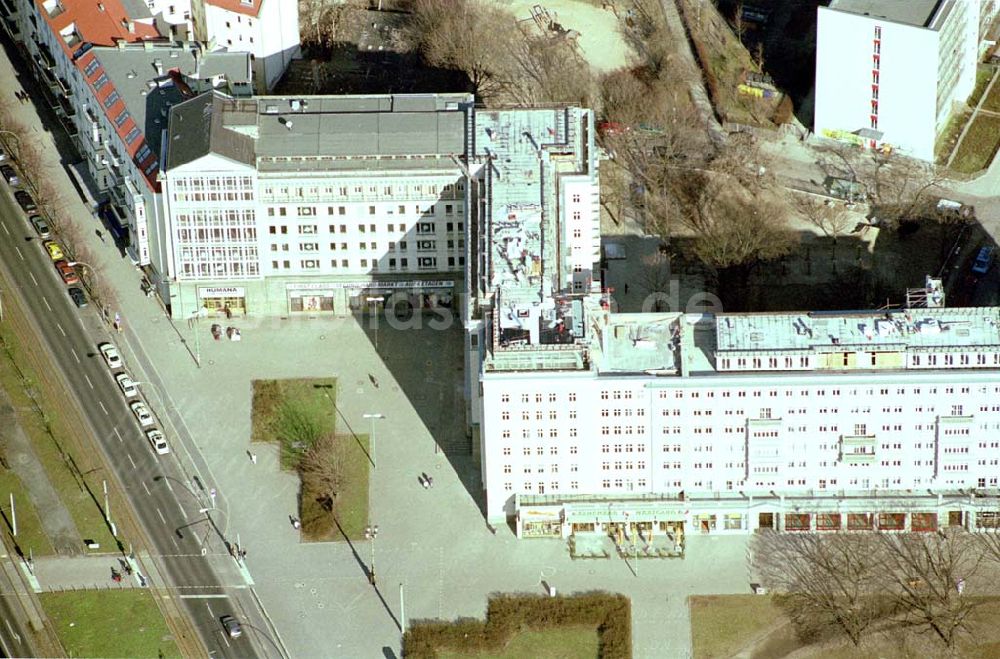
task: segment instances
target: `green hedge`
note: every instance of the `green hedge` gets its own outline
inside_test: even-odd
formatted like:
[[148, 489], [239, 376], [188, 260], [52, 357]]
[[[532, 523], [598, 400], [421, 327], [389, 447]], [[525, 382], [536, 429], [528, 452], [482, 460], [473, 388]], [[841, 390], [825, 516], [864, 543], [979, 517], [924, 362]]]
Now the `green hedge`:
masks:
[[452, 622], [431, 620], [417, 621], [411, 624], [403, 639], [403, 656], [413, 659], [428, 659], [436, 657], [438, 650], [467, 653], [493, 652], [501, 650], [514, 636], [524, 630], [537, 631], [566, 626], [592, 625], [599, 631], [601, 659], [630, 659], [632, 655], [630, 600], [623, 595], [596, 591], [569, 596], [548, 597], [541, 595], [515, 594], [494, 594], [490, 596], [486, 621], [470, 618], [460, 618]]

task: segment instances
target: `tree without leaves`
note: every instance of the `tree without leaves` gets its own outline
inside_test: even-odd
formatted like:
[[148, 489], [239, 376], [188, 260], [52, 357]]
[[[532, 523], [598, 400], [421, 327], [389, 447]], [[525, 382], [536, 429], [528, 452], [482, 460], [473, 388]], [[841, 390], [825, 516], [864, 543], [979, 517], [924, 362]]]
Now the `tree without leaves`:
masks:
[[521, 34], [517, 28], [514, 16], [501, 8], [468, 0], [416, 0], [413, 5], [412, 19], [407, 31], [410, 41], [430, 65], [462, 71], [468, 76], [475, 94], [480, 100], [487, 102], [499, 96], [512, 82], [510, 54], [520, 47]]
[[819, 229], [827, 237], [831, 238], [835, 245], [838, 238], [846, 233], [852, 227], [854, 220], [843, 204], [829, 199], [821, 200], [809, 195], [792, 191], [790, 197], [794, 209], [811, 224]]
[[319, 437], [303, 452], [299, 460], [298, 469], [304, 490], [308, 490], [312, 496], [325, 502], [325, 507], [328, 511], [332, 509], [340, 490], [343, 480], [343, 442], [330, 433]]
[[832, 631], [843, 633], [855, 646], [887, 613], [887, 602], [880, 592], [880, 566], [871, 556], [881, 547], [871, 533], [841, 533], [825, 534], [764, 531], [752, 536], [751, 545], [754, 564], [763, 585], [781, 596], [779, 601], [804, 637], [826, 636]]
[[968, 533], [961, 529], [945, 529], [935, 533], [879, 534], [881, 561], [879, 565], [888, 583], [888, 589], [902, 611], [900, 621], [903, 626], [931, 632], [949, 648], [954, 647], [961, 634], [970, 632], [971, 614], [983, 603], [982, 598], [958, 593], [959, 581], [981, 591], [985, 574], [982, 564], [984, 559], [980, 544]]

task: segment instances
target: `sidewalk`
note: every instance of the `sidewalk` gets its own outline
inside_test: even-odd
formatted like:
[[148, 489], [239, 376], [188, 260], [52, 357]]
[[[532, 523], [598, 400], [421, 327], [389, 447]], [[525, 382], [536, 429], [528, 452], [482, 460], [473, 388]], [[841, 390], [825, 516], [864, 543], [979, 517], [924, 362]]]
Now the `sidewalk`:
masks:
[[[95, 555], [70, 557], [39, 557], [34, 560], [34, 573], [42, 592], [49, 591], [109, 589], [124, 589], [141, 587], [134, 575], [130, 576], [125, 573], [118, 554]], [[123, 577], [120, 582], [113, 581], [112, 568]]]

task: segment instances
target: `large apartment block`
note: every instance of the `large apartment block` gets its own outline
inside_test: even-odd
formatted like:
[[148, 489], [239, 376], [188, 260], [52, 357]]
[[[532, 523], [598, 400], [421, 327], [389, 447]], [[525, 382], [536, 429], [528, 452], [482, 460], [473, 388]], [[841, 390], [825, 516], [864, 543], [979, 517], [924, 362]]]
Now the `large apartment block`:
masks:
[[834, 0], [827, 6], [818, 6], [814, 133], [869, 148], [892, 147], [920, 159], [933, 160], [937, 138], [957, 105], [965, 102], [974, 88], [982, 20], [995, 14], [992, 2], [980, 4], [979, 0]]
[[172, 108], [163, 184], [171, 250], [161, 270], [174, 316], [185, 316], [203, 309], [257, 314], [346, 313], [376, 295], [406, 294], [418, 305], [451, 305], [466, 265], [466, 223], [470, 214], [466, 158], [473, 115], [470, 95], [316, 97], [236, 99], [217, 93], [204, 95]]
[[705, 532], [744, 531], [765, 527], [787, 530], [834, 530], [873, 527], [926, 530], [953, 523], [990, 527], [996, 520], [995, 498], [1000, 468], [1000, 308], [922, 308], [880, 312], [741, 314], [610, 314], [605, 300], [590, 298], [575, 310], [573, 343], [512, 343], [503, 328], [493, 334], [480, 373], [482, 397], [482, 465], [489, 520], [516, 518], [519, 534], [551, 536], [600, 531], [629, 522], [659, 533], [669, 527]]

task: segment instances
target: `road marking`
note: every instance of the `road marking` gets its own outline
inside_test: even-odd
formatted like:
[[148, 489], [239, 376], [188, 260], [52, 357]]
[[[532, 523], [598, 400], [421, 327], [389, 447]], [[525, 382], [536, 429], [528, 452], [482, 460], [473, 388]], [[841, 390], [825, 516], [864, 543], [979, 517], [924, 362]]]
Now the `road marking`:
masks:
[[0, 223], [0, 226], [2, 226], [5, 233], [6, 233], [9, 237], [10, 233], [5, 223]]
[[167, 522], [159, 508], [156, 508], [156, 511], [162, 522], [162, 523], [166, 524]]
[[81, 363], [81, 361], [75, 350], [76, 349], [71, 348], [71, 351], [77, 363]]
[[228, 599], [229, 596], [225, 594], [189, 594], [187, 595], [180, 595], [179, 598], [184, 599]]
[[47, 298], [43, 296], [42, 298], [45, 305], [49, 311], [52, 311], [52, 309], [50, 305], [47, 300]]
[[116, 426], [113, 429], [119, 441], [119, 442], [123, 442], [123, 440], [122, 436]]
[[57, 325], [57, 326], [62, 335], [65, 337], [67, 336], [65, 331], [58, 322]]
[[33, 282], [37, 287], [38, 283], [32, 272], [29, 271], [29, 275]]
[[94, 386], [91, 381], [89, 377], [85, 373], [85, 379], [92, 390], [93, 388], [94, 390]]
[[7, 628], [11, 636], [13, 636], [19, 646], [21, 643], [21, 636], [15, 632], [10, 623], [8, 619], [5, 618], [4, 621]]
[[99, 405], [105, 415], [108, 415], [109, 414], [102, 401], [99, 401]]
[[210, 616], [214, 617], [215, 614], [214, 613], [208, 603], [206, 601], [206, 607], [210, 615]]
[[21, 260], [24, 260], [23, 254], [21, 252], [19, 248], [20, 247], [15, 246], [15, 249], [19, 256]]
[[151, 496], [151, 493], [144, 480], [141, 483], [144, 490], [145, 490], [146, 494]]
[[130, 453], [127, 456], [134, 470], [138, 467], [137, 466], [132, 457]]
[[175, 536], [171, 535], [170, 537], [178, 551], [180, 551], [180, 549], [179, 545]]
[[171, 485], [170, 480], [165, 478], [164, 481], [166, 485], [167, 488], [172, 492], [173, 492], [173, 489]]

